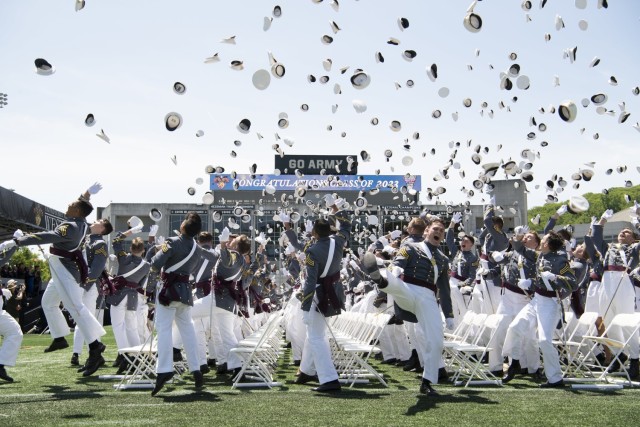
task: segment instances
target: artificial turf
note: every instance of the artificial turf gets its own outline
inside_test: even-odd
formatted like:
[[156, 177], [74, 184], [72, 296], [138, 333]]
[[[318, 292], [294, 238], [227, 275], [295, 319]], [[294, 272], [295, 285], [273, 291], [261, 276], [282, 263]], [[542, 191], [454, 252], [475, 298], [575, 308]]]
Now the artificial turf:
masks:
[[389, 389], [375, 383], [357, 385], [335, 394], [318, 394], [310, 390], [311, 385], [293, 384], [296, 368], [289, 365], [288, 353], [281, 359], [276, 381], [285, 382], [283, 387], [270, 390], [232, 390], [229, 376], [216, 377], [213, 371], [205, 376], [205, 388], [201, 391], [194, 390], [192, 376], [186, 375], [174, 384], [169, 384], [154, 398], [148, 390], [115, 391], [112, 386], [116, 381], [98, 379], [99, 374], [115, 374], [116, 368], [109, 367], [117, 354], [111, 330], [107, 328], [109, 334], [105, 337], [107, 365], [92, 376], [84, 379], [70, 364], [71, 349], [44, 354], [43, 350], [50, 342], [49, 335], [25, 335], [16, 366], [7, 368], [15, 383], [0, 382], [0, 426], [120, 425], [193, 426], [203, 425], [226, 426], [405, 426], [417, 425], [462, 426], [471, 425], [512, 426], [526, 425], [567, 426], [616, 426], [637, 425], [637, 417], [640, 407], [640, 389], [628, 389], [604, 392], [565, 390], [540, 390], [532, 379], [520, 378], [503, 387], [494, 386], [462, 388], [446, 384], [439, 385], [440, 398], [428, 398], [418, 393], [420, 381], [415, 373], [408, 373], [397, 367], [372, 363], [388, 379]]

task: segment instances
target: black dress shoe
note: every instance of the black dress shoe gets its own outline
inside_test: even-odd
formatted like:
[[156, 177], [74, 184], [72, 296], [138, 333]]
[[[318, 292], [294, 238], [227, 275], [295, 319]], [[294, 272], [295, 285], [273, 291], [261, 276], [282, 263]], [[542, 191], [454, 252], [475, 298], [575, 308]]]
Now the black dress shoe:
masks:
[[387, 359], [382, 361], [381, 364], [390, 364], [388, 365], [395, 364], [397, 361], [397, 359], [393, 358], [391, 359]]
[[200, 371], [203, 375], [206, 374], [210, 373], [211, 370], [207, 364], [204, 364], [200, 366]]
[[438, 369], [438, 381], [446, 382], [448, 380], [449, 376], [449, 375], [445, 368], [443, 367]]
[[129, 367], [129, 363], [128, 363], [126, 358], [124, 356], [120, 365], [117, 372], [116, 371], [116, 375], [121, 375], [128, 371]]
[[519, 361], [520, 360], [513, 359], [511, 364], [508, 369], [506, 375], [502, 378], [502, 382], [505, 384], [509, 382], [514, 379], [516, 375], [520, 372], [521, 368]]
[[97, 371], [98, 369], [105, 361], [100, 352], [96, 351], [97, 352], [90, 352], [89, 358], [87, 360], [84, 366], [83, 376], [86, 377], [91, 375]]
[[44, 350], [46, 353], [70, 347], [67, 341], [64, 337], [60, 337], [62, 338], [57, 338], [53, 340], [49, 347]]
[[300, 366], [301, 362], [301, 360], [294, 360], [293, 362], [293, 366]]
[[0, 379], [4, 380], [8, 382], [12, 382], [14, 381], [13, 378], [8, 375], [3, 365], [0, 365]]
[[295, 383], [296, 384], [301, 384], [299, 385], [305, 384], [309, 382], [317, 382], [319, 381], [317, 375], [309, 375], [303, 372], [300, 372], [300, 375], [296, 378]]
[[112, 365], [112, 367], [117, 367], [121, 366], [123, 359], [123, 358], [122, 354], [118, 354]]
[[397, 360], [395, 364], [396, 366], [403, 367], [407, 364], [409, 363], [409, 359], [405, 360]]
[[195, 383], [195, 387], [198, 389], [202, 388], [204, 385], [204, 378], [203, 373], [199, 370], [192, 372], [194, 379]]
[[207, 359], [207, 365], [212, 368], [216, 367], [216, 359]]
[[410, 371], [419, 367], [419, 358], [416, 350], [414, 349], [409, 359], [403, 368], [403, 371], [407, 371], [406, 372]]
[[70, 363], [73, 366], [78, 366], [80, 365], [79, 361], [79, 357], [78, 353], [73, 353], [71, 358]]
[[497, 370], [489, 372], [494, 376], [499, 379], [502, 379], [504, 375], [505, 375], [503, 370]]
[[154, 396], [158, 393], [169, 380], [173, 378], [174, 374], [173, 372], [168, 372], [170, 373], [161, 373], [157, 374], [157, 377], [155, 385], [151, 395]]
[[423, 378], [421, 385], [419, 390], [421, 394], [425, 394], [432, 397], [436, 397], [440, 394], [434, 389], [429, 381]]
[[563, 388], [565, 385], [563, 380], [562, 379], [558, 381], [553, 383], [548, 382], [539, 385], [540, 388]]
[[363, 260], [363, 269], [376, 284], [378, 284], [379, 288], [385, 288], [388, 284], [387, 279], [381, 275], [377, 263], [377, 257], [373, 253], [369, 252], [364, 255]]
[[183, 361], [183, 358], [181, 350], [178, 348], [173, 348], [173, 362], [179, 362]]
[[331, 392], [340, 391], [341, 389], [341, 385], [338, 379], [322, 384], [319, 386], [311, 389], [314, 391], [319, 392]]
[[630, 359], [630, 363], [628, 371], [629, 376], [632, 380], [636, 380], [640, 378], [640, 370], [639, 359]]
[[224, 362], [223, 364], [218, 366], [216, 370], [216, 374], [219, 375], [227, 374], [228, 371], [226, 362], [225, 364]]

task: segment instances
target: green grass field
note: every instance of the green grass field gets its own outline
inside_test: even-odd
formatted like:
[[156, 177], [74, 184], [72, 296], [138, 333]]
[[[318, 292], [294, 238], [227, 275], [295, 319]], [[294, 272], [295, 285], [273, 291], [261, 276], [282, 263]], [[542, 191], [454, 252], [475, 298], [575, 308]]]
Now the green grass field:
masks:
[[295, 368], [288, 365], [288, 356], [281, 360], [277, 380], [285, 383], [284, 387], [271, 390], [232, 390], [228, 377], [216, 378], [213, 372], [205, 376], [205, 389], [199, 392], [193, 388], [193, 379], [188, 376], [174, 384], [169, 384], [157, 397], [151, 397], [149, 390], [116, 391], [111, 387], [116, 381], [98, 380], [98, 374], [114, 374], [116, 369], [110, 367], [117, 353], [110, 328], [105, 339], [107, 364], [92, 377], [84, 378], [69, 363], [71, 349], [44, 354], [43, 349], [51, 342], [48, 335], [25, 335], [17, 366], [8, 368], [8, 372], [15, 380], [14, 384], [0, 381], [0, 426], [121, 425], [158, 425], [189, 426], [203, 425], [274, 426], [340, 426], [471, 425], [512, 426], [516, 425], [615, 426], [637, 425], [640, 390], [632, 389], [604, 392], [561, 390], [539, 390], [535, 382], [526, 379], [516, 380], [504, 387], [480, 387], [463, 389], [449, 385], [437, 386], [442, 396], [433, 400], [418, 394], [419, 380], [415, 373], [405, 373], [399, 368], [375, 364], [388, 377], [390, 388], [383, 388], [376, 383], [359, 385], [338, 394], [321, 395], [311, 391], [309, 386], [293, 385]]

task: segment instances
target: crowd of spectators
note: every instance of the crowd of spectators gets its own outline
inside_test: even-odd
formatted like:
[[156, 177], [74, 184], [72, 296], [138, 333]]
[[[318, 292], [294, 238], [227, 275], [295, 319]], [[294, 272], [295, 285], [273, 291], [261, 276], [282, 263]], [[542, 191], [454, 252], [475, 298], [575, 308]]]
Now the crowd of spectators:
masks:
[[26, 288], [26, 296], [29, 298], [37, 298], [42, 284], [42, 275], [39, 266], [26, 266], [22, 263], [17, 265], [13, 264], [6, 264], [0, 268], [0, 277], [4, 279], [16, 279], [24, 281]]

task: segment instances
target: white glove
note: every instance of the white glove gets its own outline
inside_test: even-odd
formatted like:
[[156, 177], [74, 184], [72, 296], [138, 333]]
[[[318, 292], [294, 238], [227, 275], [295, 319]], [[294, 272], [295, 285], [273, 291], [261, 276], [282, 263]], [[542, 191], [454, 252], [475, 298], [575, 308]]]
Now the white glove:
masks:
[[156, 239], [156, 244], [161, 245], [165, 242], [165, 240], [164, 236], [158, 236]]
[[6, 250], [8, 250], [16, 246], [16, 244], [14, 240], [9, 240], [2, 243], [0, 243], [0, 252], [2, 252]]
[[462, 219], [462, 213], [460, 212], [455, 212], [452, 217], [450, 221], [456, 224], [460, 223]]
[[87, 192], [92, 195], [96, 194], [103, 188], [101, 184], [97, 182], [96, 182], [87, 189]]
[[129, 231], [131, 235], [140, 233], [141, 232], [143, 228], [143, 224], [140, 224], [135, 227], [132, 227]]
[[111, 254], [109, 255], [109, 259], [111, 262], [115, 262], [117, 260], [117, 256], [115, 254]]
[[570, 243], [571, 249], [575, 249], [577, 245], [577, 242], [575, 238], [571, 238], [569, 242]]
[[548, 291], [553, 291], [554, 289], [548, 283], [556, 280], [556, 275], [548, 271], [540, 272], [540, 276]]
[[279, 215], [280, 221], [284, 223], [289, 223], [290, 221], [290, 216], [285, 213], [286, 212], [281, 212]]
[[483, 190], [486, 194], [490, 194], [494, 191], [493, 190], [492, 186], [485, 184], [483, 188]]
[[495, 196], [491, 196], [489, 203], [491, 205], [495, 207], [496, 205], [496, 201]]
[[446, 329], [449, 330], [453, 331], [455, 328], [455, 323], [453, 318], [445, 318], [445, 321]]
[[23, 231], [19, 229], [18, 229], [14, 232], [13, 237], [15, 239], [17, 239], [23, 237], [24, 235]]
[[590, 225], [592, 226], [598, 223], [599, 219], [595, 216], [593, 216], [591, 217], [591, 221]]
[[526, 291], [529, 290], [529, 289], [531, 285], [531, 279], [526, 279], [522, 280], [522, 279], [518, 281], [517, 286], [521, 289]]
[[564, 204], [560, 206], [561, 207], [557, 209], [556, 213], [558, 216], [562, 216], [563, 215], [567, 212], [568, 208], [566, 204], [565, 206]]
[[341, 208], [345, 201], [345, 199], [341, 198], [337, 198], [334, 203], [337, 206], [335, 207]]
[[157, 224], [155, 224], [150, 226], [149, 235], [149, 237], [155, 237], [158, 231], [159, 227]]
[[482, 267], [481, 267], [477, 269], [476, 274], [480, 276], [485, 276], [490, 272]]
[[312, 231], [313, 227], [313, 222], [310, 220], [306, 220], [305, 223], [305, 230], [308, 234], [309, 233]]
[[303, 311], [302, 315], [303, 323], [307, 326], [311, 325], [310, 324], [310, 312], [308, 311]]
[[329, 207], [335, 204], [336, 200], [332, 194], [328, 194], [324, 196], [324, 197], [327, 207]]
[[529, 231], [529, 227], [526, 225], [522, 225], [524, 226], [519, 226], [515, 227], [514, 232], [514, 234], [518, 236], [522, 236], [526, 234]]
[[222, 242], [227, 242], [229, 239], [230, 235], [230, 231], [228, 227], [225, 227], [219, 237], [219, 241]]
[[463, 295], [469, 295], [472, 293], [473, 289], [471, 286], [466, 285], [461, 287], [460, 290]]
[[402, 231], [400, 230], [393, 230], [390, 234], [391, 239], [394, 240], [402, 236]]
[[612, 209], [608, 209], [601, 215], [601, 219], [607, 220], [611, 218], [613, 215], [613, 211]]
[[497, 263], [501, 262], [504, 258], [504, 254], [502, 252], [498, 251], [493, 251], [491, 254], [491, 256], [496, 263]]
[[570, 241], [565, 241], [565, 251], [568, 255], [570, 253], [572, 249]]

